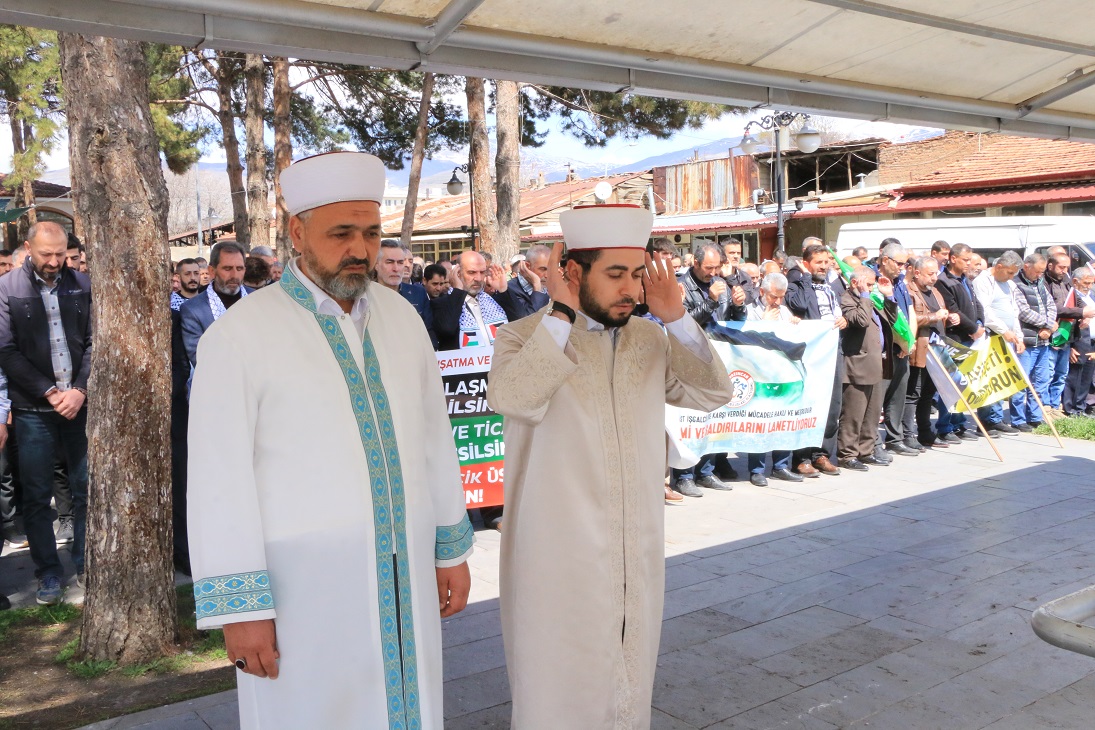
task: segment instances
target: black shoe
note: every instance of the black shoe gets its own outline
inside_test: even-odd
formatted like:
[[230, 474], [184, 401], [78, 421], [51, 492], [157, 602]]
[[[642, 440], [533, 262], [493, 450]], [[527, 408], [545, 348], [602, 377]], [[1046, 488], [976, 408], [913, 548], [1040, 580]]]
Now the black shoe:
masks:
[[919, 442], [927, 449], [935, 448], [937, 449], [948, 448], [949, 444], [940, 436], [936, 436]]
[[696, 484], [700, 487], [718, 491], [730, 491], [734, 488], [732, 486], [724, 483], [719, 478], [712, 475], [713, 476], [702, 477], [696, 480]]
[[960, 444], [962, 440], [959, 436], [952, 432], [938, 436], [938, 440], [946, 444]]
[[681, 478], [672, 486], [676, 491], [685, 496], [692, 497], [702, 497], [703, 493], [696, 484], [695, 480], [691, 478]]
[[871, 466], [889, 466], [892, 462], [892, 460], [880, 460], [874, 455], [861, 458], [863, 459], [858, 460], [862, 463]]
[[723, 482], [730, 481], [737, 481], [739, 476], [735, 469], [729, 463], [716, 467], [713, 475]]
[[920, 452], [918, 448], [911, 448], [901, 441], [895, 441], [886, 445], [886, 450], [895, 454], [907, 456], [918, 456]]
[[768, 482], [763, 473], [751, 473], [750, 476], [750, 482], [755, 486], [760, 487], [764, 487], [768, 486]]
[[994, 424], [986, 424], [986, 429], [1002, 434], [1014, 434], [1019, 432], [1018, 429], [1006, 423], [1001, 422]]
[[1014, 426], [1019, 432], [1028, 433], [1033, 432], [1033, 428], [1030, 424], [1022, 423]]
[[785, 469], [773, 469], [771, 476], [776, 479], [779, 480], [791, 482], [801, 482], [804, 480], [803, 476], [784, 468]]
[[922, 453], [928, 451], [927, 447], [915, 438], [909, 437], [904, 440], [903, 445], [912, 450]]
[[971, 441], [975, 441], [979, 439], [979, 436], [975, 432], [968, 430], [962, 430], [958, 432], [958, 437], [960, 440]]
[[862, 461], [854, 458], [852, 459], [842, 459], [838, 461], [841, 468], [865, 472], [869, 470], [868, 466]]
[[9, 599], [6, 595], [0, 594], [0, 610], [7, 610], [11, 608], [11, 604]]
[[884, 448], [875, 446], [876, 447], [872, 455], [872, 458], [881, 463], [887, 465], [893, 462], [893, 457], [887, 454], [886, 453]]

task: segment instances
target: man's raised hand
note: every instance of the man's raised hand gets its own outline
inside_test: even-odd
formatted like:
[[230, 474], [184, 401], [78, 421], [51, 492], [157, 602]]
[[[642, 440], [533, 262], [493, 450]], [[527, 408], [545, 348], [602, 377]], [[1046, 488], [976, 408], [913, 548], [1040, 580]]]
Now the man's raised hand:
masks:
[[645, 256], [645, 270], [643, 276], [645, 291], [646, 303], [651, 313], [663, 322], [667, 323], [676, 321], [685, 315], [685, 309], [675, 275], [670, 270], [666, 262], [659, 260], [655, 262], [647, 252]]

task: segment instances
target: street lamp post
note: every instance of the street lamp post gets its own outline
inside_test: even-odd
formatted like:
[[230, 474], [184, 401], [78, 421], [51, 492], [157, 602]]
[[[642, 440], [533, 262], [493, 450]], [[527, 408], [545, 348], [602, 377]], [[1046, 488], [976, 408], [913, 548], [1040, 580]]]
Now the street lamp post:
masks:
[[470, 172], [470, 161], [468, 164], [460, 165], [455, 168], [451, 177], [446, 186], [447, 191], [452, 195], [459, 195], [463, 190], [464, 184], [459, 178], [457, 173], [462, 172], [469, 175], [469, 194], [470, 216], [470, 227], [472, 239], [472, 250], [478, 250], [476, 235], [475, 220], [474, 195], [474, 186]]
[[766, 131], [774, 129], [775, 145], [775, 171], [773, 179], [777, 209], [777, 250], [781, 252], [785, 251], [785, 238], [783, 212], [784, 185], [781, 155], [781, 131], [800, 118], [804, 121], [804, 126], [794, 136], [795, 145], [801, 152], [811, 153], [817, 150], [821, 143], [820, 133], [809, 123], [810, 115], [791, 112], [776, 112], [758, 120], [750, 121], [745, 128], [745, 133], [740, 143], [740, 148], [747, 154], [752, 154], [759, 146], [759, 140], [750, 133], [750, 128], [755, 125]]

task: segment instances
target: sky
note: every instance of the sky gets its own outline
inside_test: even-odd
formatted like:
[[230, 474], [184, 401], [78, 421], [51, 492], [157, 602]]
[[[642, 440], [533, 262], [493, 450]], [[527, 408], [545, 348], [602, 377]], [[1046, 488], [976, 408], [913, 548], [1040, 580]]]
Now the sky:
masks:
[[[664, 141], [649, 137], [634, 141], [612, 139], [602, 148], [589, 148], [582, 144], [579, 140], [559, 131], [558, 123], [551, 124], [551, 131], [541, 151], [554, 157], [568, 158], [574, 162], [616, 167], [657, 155], [693, 146], [698, 147], [724, 138], [741, 136], [746, 123], [760, 114], [742, 116], [728, 116], [708, 122], [699, 130], [687, 129]], [[846, 140], [877, 136], [895, 139], [918, 128], [903, 125], [855, 120], [835, 120], [833, 126], [841, 132]], [[57, 141], [54, 150], [45, 158], [45, 169], [49, 171], [68, 168], [68, 143], [66, 135]], [[12, 146], [10, 136], [0, 133], [0, 171], [11, 169]], [[202, 162], [225, 162], [223, 149], [214, 141], [204, 151]], [[460, 152], [450, 152], [444, 157], [459, 156]], [[488, 125], [494, 121], [488, 118]]]

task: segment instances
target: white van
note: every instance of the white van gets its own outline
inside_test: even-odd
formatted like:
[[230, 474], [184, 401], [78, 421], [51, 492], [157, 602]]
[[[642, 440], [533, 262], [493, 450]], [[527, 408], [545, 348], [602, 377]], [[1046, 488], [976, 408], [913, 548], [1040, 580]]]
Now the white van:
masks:
[[877, 256], [880, 242], [889, 237], [897, 238], [908, 251], [928, 253], [933, 243], [942, 240], [950, 244], [965, 243], [989, 262], [1008, 249], [1025, 256], [1033, 252], [1044, 253], [1053, 245], [1062, 245], [1069, 249], [1073, 267], [1095, 261], [1095, 216], [1017, 216], [943, 219], [904, 219], [842, 224], [839, 230], [835, 250], [840, 258], [848, 257], [855, 248], [862, 246], [867, 249], [871, 258]]

